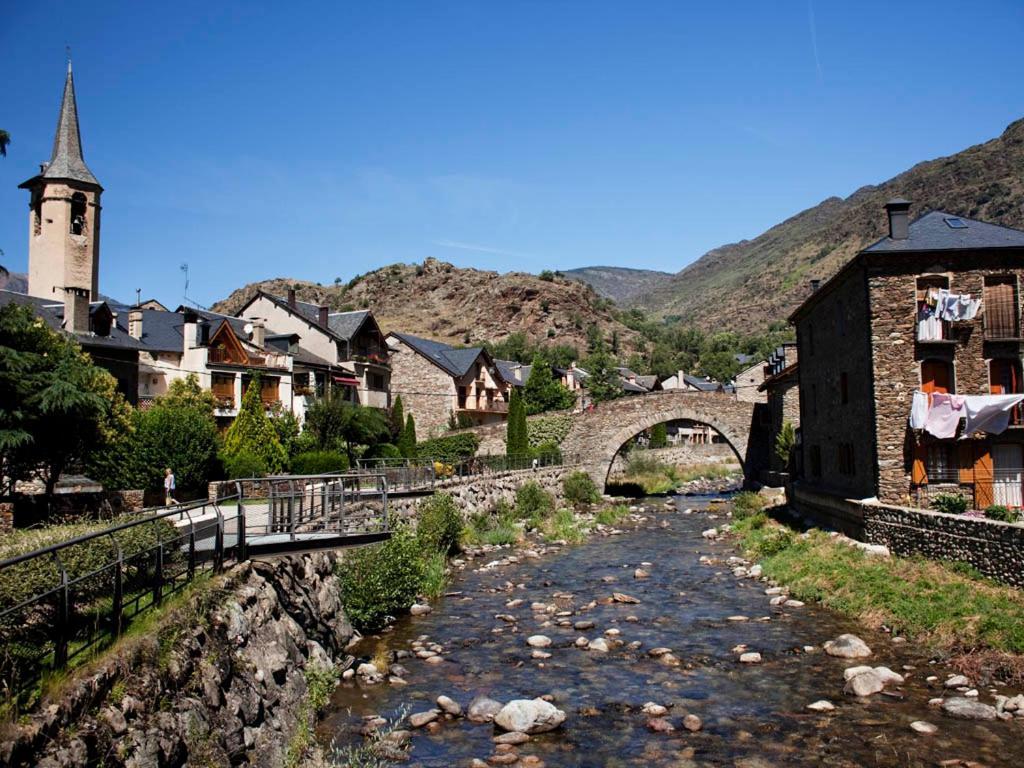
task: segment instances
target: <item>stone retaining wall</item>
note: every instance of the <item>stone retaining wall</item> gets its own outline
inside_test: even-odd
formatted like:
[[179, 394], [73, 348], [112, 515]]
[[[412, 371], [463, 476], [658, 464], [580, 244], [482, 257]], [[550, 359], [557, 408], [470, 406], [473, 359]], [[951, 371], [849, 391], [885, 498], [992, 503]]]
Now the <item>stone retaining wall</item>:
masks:
[[129, 640], [86, 673], [72, 673], [56, 701], [43, 703], [39, 712], [10, 727], [0, 745], [0, 764], [63, 768], [91, 765], [176, 768], [188, 765], [284, 766], [287, 747], [303, 718], [311, 728], [314, 716], [305, 705], [308, 690], [304, 671], [312, 665], [327, 667], [343, 657], [353, 632], [342, 607], [334, 554], [319, 553], [237, 565], [214, 585], [217, 589], [200, 593], [185, 606], [167, 611], [150, 636]]
[[[724, 462], [739, 463], [735, 453], [727, 443], [691, 444], [685, 444], [656, 449], [636, 450], [638, 454], [650, 457], [669, 465], [680, 465]], [[630, 456], [618, 454], [610, 469], [612, 474], [625, 473]]]
[[1019, 587], [1024, 587], [1024, 526], [989, 520], [881, 503], [874, 500], [858, 500], [818, 493], [796, 486], [790, 500], [797, 510], [829, 526], [868, 543], [885, 545], [895, 554], [902, 556], [919, 555], [933, 559], [966, 562], [988, 577]]

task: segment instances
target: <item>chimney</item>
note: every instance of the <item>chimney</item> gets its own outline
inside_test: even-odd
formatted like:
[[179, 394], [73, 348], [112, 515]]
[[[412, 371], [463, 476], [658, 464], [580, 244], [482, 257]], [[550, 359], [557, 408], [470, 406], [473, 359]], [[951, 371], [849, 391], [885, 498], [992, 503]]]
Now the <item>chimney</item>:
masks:
[[291, 288], [287, 292], [287, 303], [290, 308], [294, 310], [296, 307], [296, 293], [295, 289]]
[[899, 198], [895, 198], [884, 205], [888, 215], [889, 233], [889, 237], [894, 240], [904, 240], [908, 239], [909, 233], [909, 210], [912, 202]]
[[262, 319], [252, 319], [248, 321], [252, 325], [251, 342], [256, 346], [262, 348], [265, 346], [265, 327]]
[[813, 279], [809, 281], [811, 292], [813, 293], [818, 291], [820, 287], [821, 283], [821, 279]]
[[140, 309], [130, 309], [128, 315], [128, 332], [130, 336], [136, 339], [141, 339], [143, 334], [143, 311]]
[[198, 347], [198, 316], [193, 312], [185, 310], [183, 321], [183, 327], [184, 347], [185, 351]]
[[318, 321], [321, 326], [326, 327], [328, 326], [328, 322], [329, 308], [326, 306], [320, 306], [318, 309]]
[[89, 333], [89, 290], [80, 288], [65, 288], [64, 317], [64, 327], [66, 331], [76, 334]]

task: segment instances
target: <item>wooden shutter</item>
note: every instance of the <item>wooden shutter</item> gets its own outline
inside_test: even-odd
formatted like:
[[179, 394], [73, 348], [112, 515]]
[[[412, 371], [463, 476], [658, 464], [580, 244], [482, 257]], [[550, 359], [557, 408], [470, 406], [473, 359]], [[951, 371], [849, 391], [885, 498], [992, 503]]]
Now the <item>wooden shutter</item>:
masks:
[[914, 445], [913, 452], [912, 475], [912, 484], [917, 485], [928, 485], [927, 466], [927, 446], [919, 443]]
[[1010, 277], [1004, 278], [991, 278], [986, 281], [983, 304], [986, 338], [999, 339], [1014, 338], [1018, 336], [1016, 303], [1014, 297], [1014, 280]]
[[988, 446], [984, 444], [977, 444], [975, 450], [974, 475], [975, 509], [984, 509], [994, 503], [993, 486], [993, 462]]
[[957, 456], [959, 468], [959, 483], [969, 485], [974, 482], [975, 474], [975, 457], [976, 449], [973, 441], [961, 441], [957, 447]]
[[922, 391], [928, 393], [949, 393], [951, 389], [951, 367], [948, 362], [939, 360], [926, 360], [921, 363], [922, 379]]

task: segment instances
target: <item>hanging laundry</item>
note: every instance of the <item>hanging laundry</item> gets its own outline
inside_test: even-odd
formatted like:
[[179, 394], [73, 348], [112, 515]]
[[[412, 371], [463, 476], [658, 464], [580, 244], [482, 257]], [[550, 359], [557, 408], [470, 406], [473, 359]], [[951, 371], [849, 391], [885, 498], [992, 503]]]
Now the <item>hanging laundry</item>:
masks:
[[923, 429], [926, 423], [929, 410], [929, 397], [927, 393], [919, 391], [915, 391], [913, 395], [909, 421], [911, 429]]
[[971, 294], [953, 294], [947, 289], [939, 289], [936, 299], [936, 306], [935, 313], [940, 320], [947, 321], [964, 321], [974, 319], [982, 303], [980, 299], [972, 299]]
[[955, 436], [961, 418], [965, 416], [965, 397], [934, 392], [931, 396], [931, 406], [928, 411], [925, 427], [926, 431], [935, 437], [942, 439], [947, 439]]
[[1013, 408], [1024, 401], [1024, 394], [1015, 394], [1011, 395], [993, 395], [965, 396], [965, 409], [966, 423], [962, 438], [966, 438], [976, 432], [981, 431], [991, 434], [1000, 434], [1007, 429]]

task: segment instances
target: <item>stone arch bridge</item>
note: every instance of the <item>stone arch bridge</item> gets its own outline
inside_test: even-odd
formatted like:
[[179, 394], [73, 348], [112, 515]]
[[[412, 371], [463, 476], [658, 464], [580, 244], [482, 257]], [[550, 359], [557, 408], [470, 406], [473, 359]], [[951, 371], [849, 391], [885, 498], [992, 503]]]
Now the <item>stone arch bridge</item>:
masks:
[[590, 411], [574, 415], [573, 422], [561, 446], [564, 457], [581, 464], [601, 488], [606, 481], [614, 459], [622, 445], [638, 434], [660, 423], [681, 420], [688, 420], [708, 425], [719, 432], [735, 453], [749, 483], [768, 465], [768, 447], [767, 428], [761, 426], [764, 405], [741, 401], [729, 394], [668, 391], [620, 398], [600, 404]]

